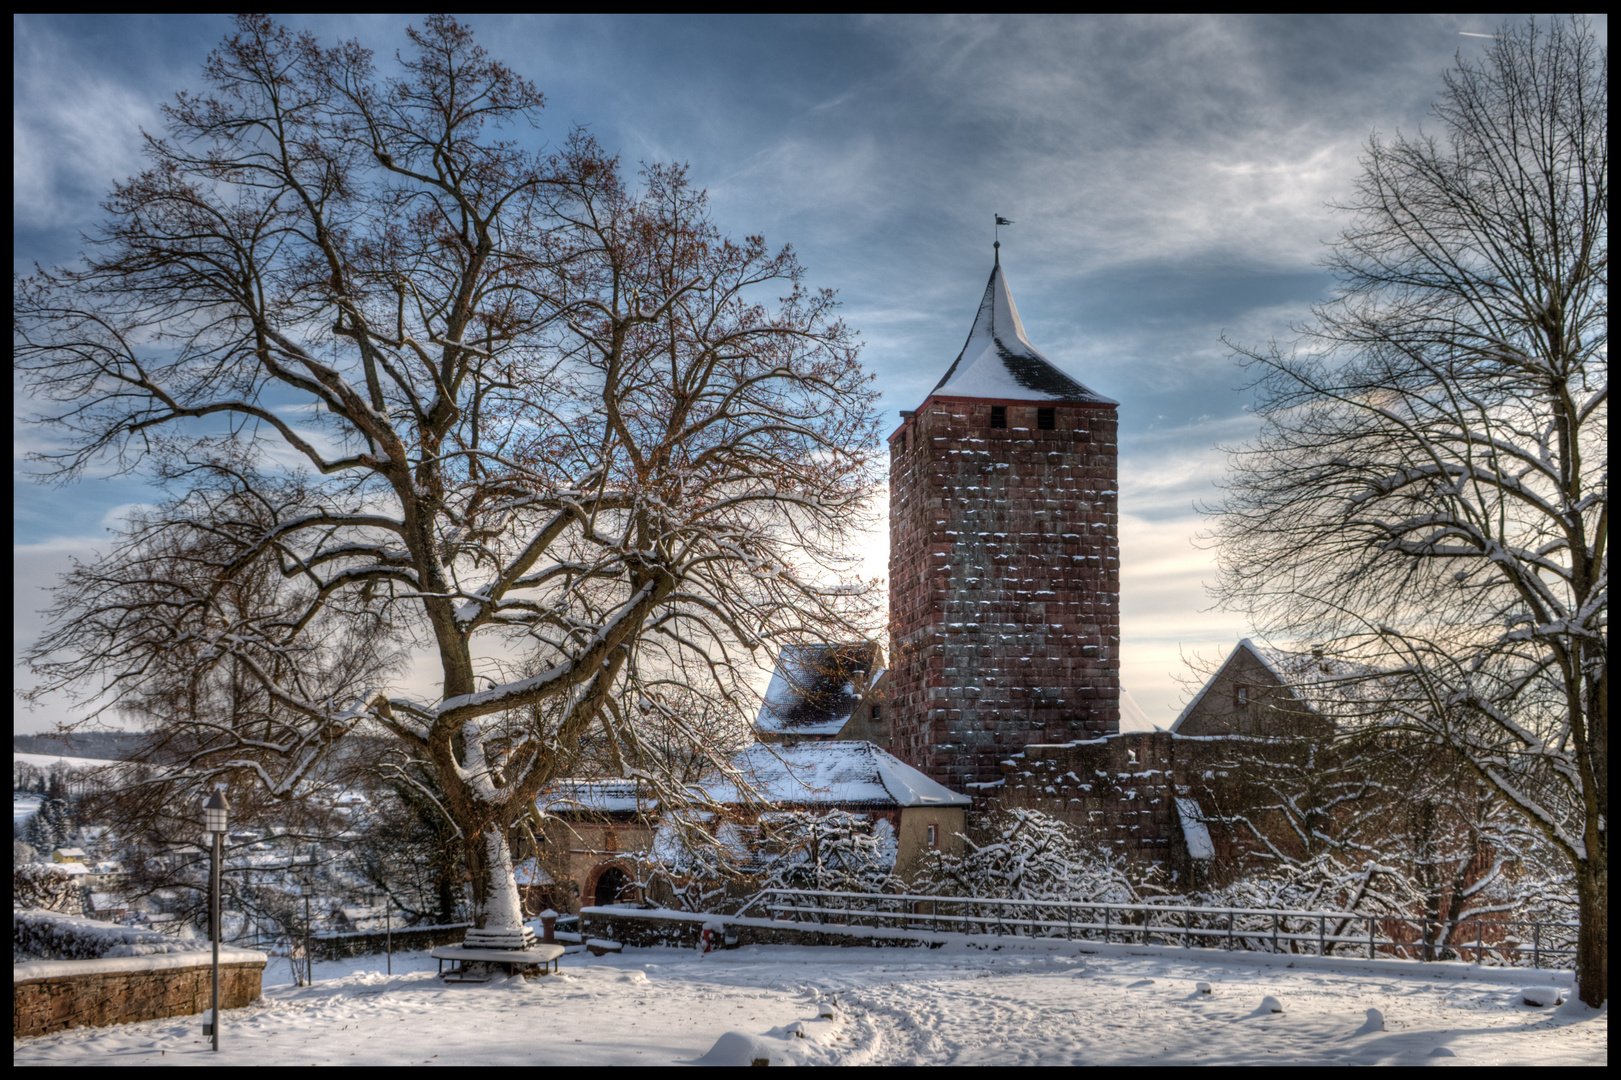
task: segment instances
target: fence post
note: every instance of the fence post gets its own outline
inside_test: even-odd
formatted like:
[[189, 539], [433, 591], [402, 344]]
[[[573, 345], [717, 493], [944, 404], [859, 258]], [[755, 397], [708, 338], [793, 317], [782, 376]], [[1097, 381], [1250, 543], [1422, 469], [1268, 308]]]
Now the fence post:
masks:
[[1318, 956], [1321, 957], [1325, 955], [1325, 925], [1326, 917], [1320, 913], [1319, 918], [1319, 947]]
[[1228, 923], [1227, 950], [1231, 951], [1233, 947], [1234, 912], [1230, 910], [1229, 913]]
[[1533, 922], [1533, 965], [1534, 969], [1540, 969], [1540, 922]]
[[1104, 907], [1105, 916], [1105, 944], [1110, 943], [1111, 939], [1110, 932], [1110, 925], [1112, 909], [1107, 906]]
[[1483, 920], [1476, 919], [1477, 933], [1477, 946], [1475, 963], [1479, 965], [1483, 963]]
[[1372, 916], [1367, 916], [1368, 932], [1368, 959], [1374, 959], [1374, 948], [1375, 944], [1374, 937], [1374, 925]]

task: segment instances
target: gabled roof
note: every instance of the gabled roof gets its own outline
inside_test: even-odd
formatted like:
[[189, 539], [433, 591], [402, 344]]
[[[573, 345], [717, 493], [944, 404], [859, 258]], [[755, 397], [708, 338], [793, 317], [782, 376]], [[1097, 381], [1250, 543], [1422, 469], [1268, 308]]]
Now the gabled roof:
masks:
[[998, 260], [993, 269], [972, 328], [962, 351], [931, 394], [963, 398], [1069, 401], [1102, 404], [1119, 404], [1084, 386], [1059, 369], [1029, 342]]
[[1308, 690], [1320, 697], [1326, 693], [1350, 703], [1379, 693], [1378, 670], [1367, 665], [1330, 656], [1318, 657], [1309, 652], [1291, 651], [1258, 644], [1246, 637], [1240, 642], [1182, 710], [1169, 729], [1173, 733], [1177, 732], [1227, 667], [1242, 650], [1250, 653], [1278, 680], [1278, 684], [1287, 690], [1310, 711], [1316, 712], [1305, 695]]
[[871, 642], [833, 645], [784, 646], [754, 724], [761, 733], [813, 736], [836, 735], [845, 724], [868, 683], [868, 675], [878, 663], [876, 646]]
[[[733, 763], [759, 799], [781, 806], [838, 804], [876, 807], [969, 806], [970, 799], [941, 785], [870, 742], [861, 741], [805, 742], [792, 747], [755, 745], [734, 756]], [[701, 791], [718, 803], [740, 803], [745, 801], [735, 784], [723, 779], [700, 784]]]

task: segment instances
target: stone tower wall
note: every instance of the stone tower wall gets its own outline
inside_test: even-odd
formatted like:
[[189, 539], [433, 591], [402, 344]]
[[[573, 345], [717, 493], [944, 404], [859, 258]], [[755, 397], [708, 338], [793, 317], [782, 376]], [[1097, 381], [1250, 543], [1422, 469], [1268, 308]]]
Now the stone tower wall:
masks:
[[[1055, 430], [1038, 430], [1036, 403], [932, 398], [891, 437], [891, 536], [890, 573], [892, 753], [958, 792], [1002, 778], [998, 762], [1029, 744], [1067, 742], [1119, 731], [1119, 598], [1116, 408], [1055, 402]], [[1007, 407], [1008, 427], [990, 428], [993, 405]]]

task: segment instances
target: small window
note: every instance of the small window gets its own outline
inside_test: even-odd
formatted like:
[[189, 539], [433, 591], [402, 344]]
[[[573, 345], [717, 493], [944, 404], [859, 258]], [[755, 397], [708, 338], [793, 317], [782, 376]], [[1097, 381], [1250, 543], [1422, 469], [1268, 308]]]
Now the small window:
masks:
[[872, 705], [870, 708], [870, 719], [873, 721], [877, 721], [881, 719], [882, 710], [880, 705]]
[[1037, 425], [1039, 430], [1055, 430], [1056, 426], [1055, 412], [1055, 408], [1049, 407], [1042, 407], [1038, 409], [1038, 423]]
[[1244, 706], [1248, 704], [1248, 687], [1243, 685], [1237, 685], [1234, 691], [1234, 704], [1240, 706]]
[[990, 427], [1005, 429], [1007, 426], [1007, 406], [993, 405], [991, 408], [991, 414]]
[[927, 842], [929, 847], [933, 848], [937, 847], [938, 835], [938, 828], [936, 824], [929, 824], [927, 827]]

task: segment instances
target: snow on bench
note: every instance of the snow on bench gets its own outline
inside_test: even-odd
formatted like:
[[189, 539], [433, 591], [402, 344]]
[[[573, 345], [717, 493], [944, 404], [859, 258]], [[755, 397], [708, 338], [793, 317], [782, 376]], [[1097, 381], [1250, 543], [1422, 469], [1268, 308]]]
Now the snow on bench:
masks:
[[440, 961], [439, 968], [443, 975], [443, 961], [448, 960], [458, 961], [459, 966], [452, 971], [453, 977], [463, 970], [468, 962], [479, 962], [503, 965], [510, 975], [515, 967], [539, 966], [556, 971], [558, 958], [563, 955], [564, 949], [562, 945], [540, 943], [527, 950], [508, 950], [472, 948], [461, 945], [449, 945], [437, 947], [430, 951], [430, 956]]

